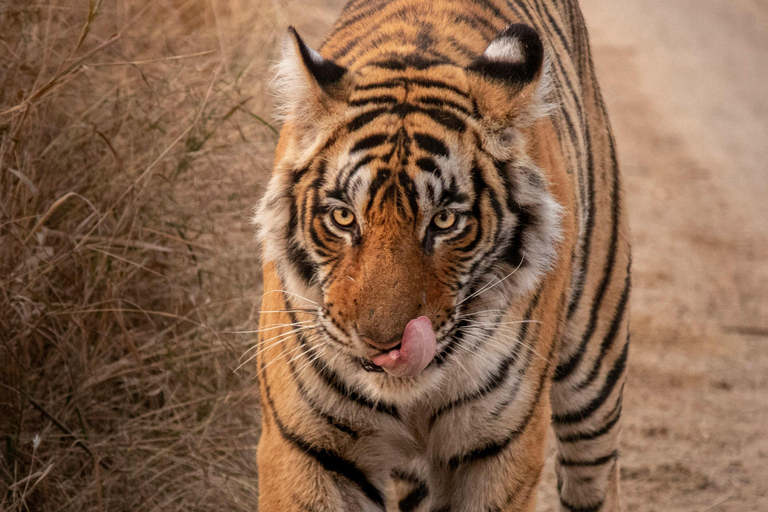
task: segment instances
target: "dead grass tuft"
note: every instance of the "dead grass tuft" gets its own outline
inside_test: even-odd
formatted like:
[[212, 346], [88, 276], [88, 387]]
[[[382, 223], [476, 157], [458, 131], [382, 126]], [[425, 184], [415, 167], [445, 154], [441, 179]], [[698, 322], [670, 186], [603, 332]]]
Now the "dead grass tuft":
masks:
[[119, 2], [0, 0], [0, 437], [0, 511], [252, 510], [256, 492], [254, 449], [259, 435], [253, 372], [232, 372], [252, 337], [221, 334], [227, 329], [247, 327], [250, 307], [260, 293], [260, 267], [248, 217], [265, 180], [277, 135], [264, 119], [269, 117], [266, 77], [281, 26], [279, 4], [266, 0], [123, 0]]

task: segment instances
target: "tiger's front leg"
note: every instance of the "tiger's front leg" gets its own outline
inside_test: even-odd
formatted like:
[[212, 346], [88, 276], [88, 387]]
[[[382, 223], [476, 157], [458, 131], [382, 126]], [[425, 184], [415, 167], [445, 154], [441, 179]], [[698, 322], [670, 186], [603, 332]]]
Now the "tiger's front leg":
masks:
[[279, 369], [264, 366], [260, 378], [262, 405], [262, 434], [258, 450], [260, 512], [306, 511], [310, 512], [381, 511], [384, 501], [382, 494], [368, 479], [365, 473], [341, 451], [344, 445], [322, 426], [316, 415], [309, 414], [296, 404], [284, 380], [279, 378]]
[[306, 510], [334, 512], [346, 510], [341, 492], [331, 474], [319, 468], [303, 454], [298, 451], [276, 432], [277, 426], [272, 422], [265, 421], [258, 452], [259, 478], [259, 511], [265, 512], [300, 511]]

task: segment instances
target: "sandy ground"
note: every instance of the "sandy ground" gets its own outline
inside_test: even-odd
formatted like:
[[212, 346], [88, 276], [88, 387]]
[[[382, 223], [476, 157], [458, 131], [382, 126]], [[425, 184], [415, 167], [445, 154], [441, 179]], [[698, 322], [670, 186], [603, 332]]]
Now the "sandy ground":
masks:
[[[768, 172], [768, 4], [759, 0], [624, 0], [583, 0], [582, 6], [590, 31], [594, 57], [618, 142], [634, 242], [634, 281], [631, 320], [632, 345], [629, 380], [626, 393], [622, 454], [622, 486], [627, 511], [768, 511]], [[542, 487], [540, 510], [554, 510], [555, 496], [551, 485]]]
[[[768, 171], [768, 4], [762, 0], [582, 0], [582, 7], [590, 30], [594, 58], [618, 142], [634, 243], [634, 279], [631, 325], [633, 343], [626, 395], [622, 451], [622, 485], [626, 511], [722, 512], [768, 511]], [[332, 7], [301, 28], [311, 43], [319, 43], [343, 2], [332, 1]], [[540, 491], [540, 512], [558, 510], [551, 464]]]

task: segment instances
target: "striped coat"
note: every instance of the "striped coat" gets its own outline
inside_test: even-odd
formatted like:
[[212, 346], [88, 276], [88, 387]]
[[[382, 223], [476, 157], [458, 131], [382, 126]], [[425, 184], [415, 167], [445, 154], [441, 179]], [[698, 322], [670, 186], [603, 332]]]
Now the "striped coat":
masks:
[[307, 46], [293, 29], [287, 38], [276, 84], [285, 121], [276, 155], [273, 176], [256, 218], [264, 251], [264, 293], [256, 358], [262, 405], [262, 436], [258, 452], [261, 511], [533, 511], [550, 423], [556, 432], [558, 487], [562, 511], [618, 511], [618, 437], [627, 354], [630, 251], [614, 142], [592, 64], [584, 21], [575, 0], [352, 0], [345, 8], [319, 52]]

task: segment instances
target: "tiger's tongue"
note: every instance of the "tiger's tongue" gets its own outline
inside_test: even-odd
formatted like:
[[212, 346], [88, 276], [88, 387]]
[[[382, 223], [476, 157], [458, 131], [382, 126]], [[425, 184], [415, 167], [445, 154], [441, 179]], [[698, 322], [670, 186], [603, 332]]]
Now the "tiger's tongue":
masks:
[[422, 316], [410, 321], [405, 329], [400, 347], [375, 357], [371, 361], [382, 368], [390, 375], [398, 377], [410, 377], [418, 375], [425, 369], [435, 356], [436, 350], [436, 336], [430, 321], [427, 317]]

